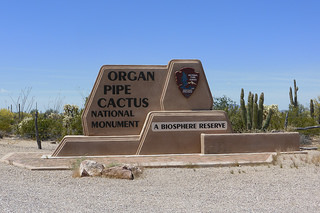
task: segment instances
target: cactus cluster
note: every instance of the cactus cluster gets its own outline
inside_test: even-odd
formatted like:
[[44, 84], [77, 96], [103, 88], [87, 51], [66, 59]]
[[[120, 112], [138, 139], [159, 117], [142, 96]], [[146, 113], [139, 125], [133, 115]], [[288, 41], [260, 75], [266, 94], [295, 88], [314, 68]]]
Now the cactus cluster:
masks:
[[258, 95], [253, 93], [249, 92], [248, 98], [248, 102], [247, 106], [245, 105], [244, 96], [244, 90], [242, 87], [241, 91], [240, 100], [241, 115], [243, 123], [247, 130], [253, 130], [251, 129], [258, 130], [263, 130], [267, 129], [270, 123], [272, 112], [271, 108], [270, 108], [266, 119], [264, 123], [263, 120], [263, 114], [264, 106], [263, 108], [264, 98], [264, 93], [261, 93], [258, 104]]

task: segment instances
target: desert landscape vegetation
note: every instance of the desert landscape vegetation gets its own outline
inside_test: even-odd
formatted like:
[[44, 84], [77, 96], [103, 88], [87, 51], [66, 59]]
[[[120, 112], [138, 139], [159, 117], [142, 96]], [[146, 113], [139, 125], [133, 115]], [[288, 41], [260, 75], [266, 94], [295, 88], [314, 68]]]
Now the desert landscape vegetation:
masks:
[[[240, 93], [239, 100], [240, 104], [226, 96], [218, 97], [214, 97], [214, 101], [213, 110], [222, 110], [226, 111], [230, 120], [234, 132], [242, 133], [247, 132], [266, 132], [289, 131], [299, 131], [302, 145], [311, 145], [312, 138], [316, 138], [320, 133], [319, 122], [320, 124], [320, 96], [310, 100], [310, 106], [305, 106], [299, 103], [298, 98], [298, 93], [299, 89], [296, 80], [293, 80], [293, 87], [288, 88], [288, 108], [284, 110], [279, 110], [277, 104], [265, 105], [264, 100], [265, 96], [263, 92], [259, 95], [253, 92], [246, 92], [242, 89]], [[60, 97], [56, 98], [55, 102], [43, 112], [38, 112], [34, 99], [30, 95], [32, 87], [22, 89], [17, 99], [12, 99], [12, 104], [6, 108], [0, 109], [0, 137], [10, 136], [44, 141], [49, 140], [58, 142], [66, 135], [83, 135], [82, 128], [81, 117], [85, 104], [87, 98], [84, 97], [83, 106], [79, 106], [67, 104], [62, 107], [62, 101]]]

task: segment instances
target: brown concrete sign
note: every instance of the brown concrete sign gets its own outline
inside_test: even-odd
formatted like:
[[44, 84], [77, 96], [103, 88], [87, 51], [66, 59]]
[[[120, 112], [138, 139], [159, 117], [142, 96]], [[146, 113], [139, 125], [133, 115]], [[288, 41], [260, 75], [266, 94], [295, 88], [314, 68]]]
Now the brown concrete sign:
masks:
[[[226, 113], [222, 111], [211, 110], [213, 105], [213, 100], [201, 62], [197, 60], [172, 60], [166, 65], [106, 65], [101, 67], [82, 116], [83, 136], [65, 136], [52, 155], [53, 157], [70, 156], [126, 155], [176, 154], [197, 153], [203, 152], [208, 153], [216, 152], [217, 139], [211, 135], [232, 133], [232, 128]], [[226, 150], [233, 150], [227, 148], [233, 144], [229, 139], [224, 144]], [[254, 137], [254, 141], [258, 141], [261, 136]], [[255, 150], [253, 147], [250, 151]]]
[[[150, 111], [171, 110], [210, 110], [213, 103], [212, 97], [205, 76], [200, 60], [171, 60], [167, 66], [159, 65], [136, 65], [132, 66], [114, 65], [108, 65], [102, 66], [90, 95], [82, 117], [82, 122], [84, 130], [84, 135], [91, 136], [133, 135], [137, 135], [141, 132], [146, 116]], [[180, 83], [177, 85], [177, 78]]]

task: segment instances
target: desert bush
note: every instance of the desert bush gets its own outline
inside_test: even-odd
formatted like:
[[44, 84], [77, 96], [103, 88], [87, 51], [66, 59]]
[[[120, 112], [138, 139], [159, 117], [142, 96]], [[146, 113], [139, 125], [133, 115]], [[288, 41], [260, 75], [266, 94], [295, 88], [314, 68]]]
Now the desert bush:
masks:
[[[287, 121], [289, 130], [293, 130], [295, 131], [297, 127], [305, 127], [314, 126], [318, 124], [320, 119], [317, 115], [318, 110], [316, 109], [318, 105], [317, 99], [311, 100], [310, 103], [310, 108], [309, 110], [301, 104], [299, 104], [297, 97], [298, 88], [296, 84], [296, 81], [294, 79], [294, 92], [293, 94], [292, 89], [290, 86], [289, 95], [290, 101], [288, 113], [288, 119]], [[308, 136], [309, 135], [320, 134], [320, 129], [309, 129], [311, 130], [306, 130], [298, 131], [301, 133]], [[319, 107], [319, 111], [320, 113], [320, 109]]]
[[216, 110], [222, 110], [226, 112], [230, 121], [234, 132], [241, 132], [244, 130], [244, 126], [242, 122], [241, 117], [239, 106], [240, 105], [237, 105], [235, 101], [224, 95], [225, 96], [219, 97], [214, 97], [214, 104], [213, 109]]
[[[301, 127], [306, 127], [313, 126], [317, 125], [317, 122], [315, 118], [310, 116], [310, 111], [302, 105], [297, 105], [299, 106], [295, 107], [292, 105], [289, 106], [288, 115], [288, 131], [297, 131], [296, 128]], [[300, 133], [307, 136], [319, 135], [320, 133], [320, 129], [318, 128], [319, 129], [299, 130], [299, 134]]]
[[14, 123], [14, 114], [8, 110], [6, 109], [1, 109], [0, 112], [0, 131], [1, 131], [3, 135], [10, 133], [12, 131], [12, 127]]
[[[40, 140], [46, 140], [50, 139], [53, 140], [60, 139], [62, 136], [62, 118], [59, 114], [55, 114], [53, 113], [48, 116], [44, 114], [40, 113], [38, 116], [38, 128]], [[18, 131], [17, 133], [23, 137], [34, 139], [35, 139], [36, 135], [35, 134], [35, 117], [33, 116], [31, 117], [26, 117], [19, 123], [18, 127]]]
[[318, 123], [310, 116], [310, 112], [302, 105], [297, 106], [299, 107], [294, 107], [290, 105], [289, 107], [288, 116], [288, 124], [295, 127], [304, 127], [316, 125]]
[[[38, 113], [38, 128], [40, 140], [60, 140], [66, 135], [79, 135], [83, 134], [82, 131], [81, 115], [82, 111], [77, 106], [73, 105], [65, 105], [63, 114], [59, 114], [54, 110], [48, 110], [44, 113]], [[17, 134], [23, 137], [35, 139], [35, 117], [33, 112], [33, 115], [25, 118], [18, 124], [17, 129]]]
[[264, 105], [264, 110], [263, 115], [265, 120], [268, 114], [270, 107], [272, 111], [273, 112], [269, 127], [267, 129], [268, 131], [275, 130], [284, 130], [284, 128], [286, 113], [284, 112], [280, 112], [278, 108], [278, 105], [273, 104], [271, 105]]
[[[313, 116], [312, 116], [316, 121], [319, 125], [320, 123], [320, 96], [318, 96], [317, 99], [313, 99], [314, 106], [312, 107], [314, 107], [313, 112]], [[310, 110], [311, 112], [311, 109]]]
[[17, 133], [18, 134], [24, 137], [29, 138], [35, 138], [35, 125], [34, 118], [30, 117], [26, 117], [18, 124]]
[[81, 117], [83, 110], [83, 109], [80, 110], [78, 106], [74, 105], [66, 105], [64, 106], [63, 123], [63, 135], [82, 135], [83, 133], [82, 126]]
[[[47, 132], [46, 139], [59, 140], [62, 138], [63, 134], [62, 131], [63, 133], [62, 115], [61, 115], [57, 113], [53, 113], [49, 114], [44, 114], [42, 118], [42, 116], [40, 116], [40, 121], [38, 127], [39, 128], [44, 132], [45, 131]], [[43, 127], [43, 131], [42, 129]]]

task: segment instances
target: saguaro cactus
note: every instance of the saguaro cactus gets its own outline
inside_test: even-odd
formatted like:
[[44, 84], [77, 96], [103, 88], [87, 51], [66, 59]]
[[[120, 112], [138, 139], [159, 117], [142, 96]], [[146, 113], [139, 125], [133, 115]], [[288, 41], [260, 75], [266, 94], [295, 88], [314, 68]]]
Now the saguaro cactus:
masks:
[[298, 105], [297, 97], [297, 93], [299, 88], [296, 86], [296, 81], [294, 78], [294, 98], [293, 96], [292, 89], [290, 86], [289, 94], [290, 100], [290, 104], [294, 106], [295, 107], [299, 106]]

